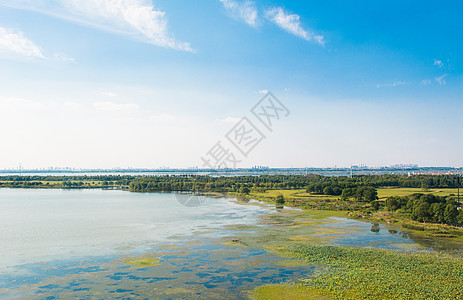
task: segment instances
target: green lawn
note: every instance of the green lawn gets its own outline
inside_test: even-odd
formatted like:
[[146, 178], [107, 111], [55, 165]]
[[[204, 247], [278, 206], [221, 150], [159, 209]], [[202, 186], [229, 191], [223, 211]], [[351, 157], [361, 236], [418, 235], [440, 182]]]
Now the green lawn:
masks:
[[[457, 195], [457, 189], [453, 188], [448, 188], [432, 189], [424, 190], [420, 188], [381, 188], [379, 189], [378, 190], [378, 196], [380, 199], [384, 199], [388, 197], [397, 196], [405, 196], [410, 195], [416, 193], [433, 194], [437, 196], [448, 196], [451, 194]], [[463, 189], [459, 192], [463, 194]]]
[[[264, 192], [253, 192], [249, 195], [260, 199], [264, 198], [270, 200], [281, 194], [285, 197], [286, 200], [309, 200], [313, 201], [320, 200], [336, 200], [340, 198], [340, 196], [333, 196], [313, 194], [308, 193], [302, 189], [297, 189], [295, 190], [268, 190]], [[457, 189], [453, 188], [448, 188], [432, 189], [424, 190], [420, 188], [378, 188], [378, 195], [379, 199], [385, 200], [386, 198], [394, 196], [405, 196], [410, 195], [416, 193], [433, 194], [437, 196], [448, 196], [452, 194], [457, 195]], [[463, 188], [460, 192], [463, 197]]]

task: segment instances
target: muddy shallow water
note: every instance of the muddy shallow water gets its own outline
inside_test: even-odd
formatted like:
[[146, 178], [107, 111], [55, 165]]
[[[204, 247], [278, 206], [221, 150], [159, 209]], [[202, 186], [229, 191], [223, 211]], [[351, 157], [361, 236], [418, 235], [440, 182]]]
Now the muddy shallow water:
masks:
[[384, 248], [406, 251], [428, 251], [447, 249], [463, 249], [458, 245], [433, 239], [422, 239], [393, 227], [352, 220], [322, 212], [309, 213], [296, 210], [280, 210], [254, 201], [240, 202], [234, 199], [220, 198], [193, 198], [195, 205], [188, 206], [174, 194], [160, 193], [141, 194], [118, 191], [88, 190], [24, 190], [0, 189], [0, 272], [0, 298], [122, 298], [187, 298], [242, 299], [255, 287], [270, 283], [293, 282], [314, 272], [314, 267], [273, 253], [282, 242], [308, 241], [312, 243]]

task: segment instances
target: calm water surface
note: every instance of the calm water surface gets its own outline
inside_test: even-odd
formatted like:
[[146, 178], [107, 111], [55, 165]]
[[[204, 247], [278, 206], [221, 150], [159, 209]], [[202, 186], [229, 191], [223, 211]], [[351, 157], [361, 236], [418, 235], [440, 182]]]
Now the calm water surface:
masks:
[[[243, 205], [231, 199], [221, 198], [204, 198], [200, 206], [192, 207], [182, 205], [175, 194], [163, 193], [134, 193], [111, 190], [48, 190], [0, 189], [0, 298], [117, 298], [124, 299], [129, 297], [164, 299], [192, 298], [239, 299], [246, 298], [246, 292], [259, 285], [289, 281], [312, 274], [314, 268], [303, 264], [291, 263], [275, 254], [270, 253], [253, 241], [278, 234], [283, 237], [287, 234], [330, 244], [387, 248], [399, 250], [416, 251], [421, 249], [432, 250], [436, 248], [436, 241], [419, 242], [408, 234], [383, 226], [340, 218], [312, 219], [306, 216], [298, 216], [300, 224], [296, 224], [294, 216], [298, 212], [284, 213], [264, 205]], [[140, 260], [141, 264], [133, 263], [133, 258]], [[154, 263], [145, 265], [145, 258]]]

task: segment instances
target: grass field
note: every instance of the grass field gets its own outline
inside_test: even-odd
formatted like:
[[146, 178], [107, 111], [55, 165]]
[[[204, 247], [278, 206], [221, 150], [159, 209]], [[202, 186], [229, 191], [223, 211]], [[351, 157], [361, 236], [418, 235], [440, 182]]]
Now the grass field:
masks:
[[[379, 189], [378, 190], [378, 195], [379, 199], [386, 199], [387, 197], [396, 196], [405, 196], [410, 195], [415, 193], [432, 194], [436, 195], [437, 196], [448, 196], [452, 194], [457, 196], [457, 189], [453, 188], [454, 189], [448, 188], [432, 189], [424, 190], [420, 188], [381, 188]], [[463, 189], [459, 192], [462, 193]]]
[[[268, 190], [264, 192], [251, 192], [249, 196], [262, 200], [266, 200], [271, 201], [279, 195], [283, 195], [285, 199], [290, 202], [324, 201], [334, 201], [340, 199], [340, 196], [332, 196], [307, 193], [304, 189], [296, 189], [294, 190]], [[378, 188], [378, 198], [381, 200], [385, 200], [389, 197], [396, 196], [406, 196], [417, 193], [429, 194], [433, 194], [437, 196], [444, 196], [457, 195], [457, 189], [448, 188], [432, 189], [424, 190], [420, 188]], [[463, 190], [459, 192], [463, 195]]]
[[120, 186], [114, 181], [86, 180], [78, 180], [56, 181], [52, 180], [48, 181], [35, 180], [27, 181], [16, 182], [14, 181], [0, 180], [0, 186], [7, 187], [14, 186], [12, 187], [31, 188], [71, 188], [69, 187], [76, 188], [96, 188], [107, 187]]
[[294, 299], [410, 299], [463, 299], [463, 260], [438, 253], [407, 253], [388, 250], [353, 248], [334, 246], [322, 246], [307, 244], [297, 244], [288, 246], [287, 250], [298, 258], [305, 259], [307, 263], [317, 266], [319, 270], [318, 275], [302, 279], [300, 284], [291, 286], [286, 284], [282, 285], [270, 285], [257, 288], [251, 296], [255, 299], [283, 299], [283, 297], [294, 297]]
[[[385, 198], [393, 196], [405, 196], [410, 195], [416, 193], [422, 193], [426, 194], [430, 193], [439, 196], [448, 196], [451, 194], [457, 195], [457, 188], [446, 188], [432, 189], [424, 190], [420, 188], [378, 188], [378, 198]], [[305, 198], [336, 199], [340, 196], [334, 196], [320, 195], [308, 193], [303, 189], [295, 189], [293, 190], [268, 190], [264, 192], [253, 192], [250, 194], [260, 197], [264, 197], [273, 198], [280, 194], [289, 199], [292, 198]], [[459, 192], [463, 194], [463, 189]]]

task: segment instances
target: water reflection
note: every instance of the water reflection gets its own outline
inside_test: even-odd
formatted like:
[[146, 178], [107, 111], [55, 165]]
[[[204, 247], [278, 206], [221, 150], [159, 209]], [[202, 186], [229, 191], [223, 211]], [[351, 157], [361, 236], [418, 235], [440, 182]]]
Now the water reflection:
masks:
[[374, 223], [371, 228], [370, 231], [375, 233], [379, 233], [380, 229], [380, 227], [378, 223]]

